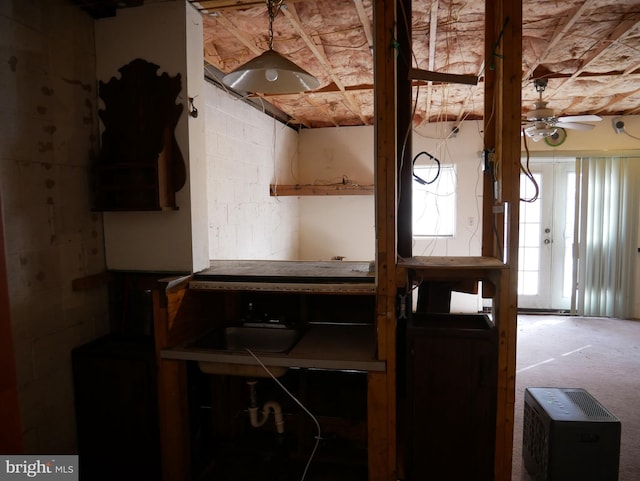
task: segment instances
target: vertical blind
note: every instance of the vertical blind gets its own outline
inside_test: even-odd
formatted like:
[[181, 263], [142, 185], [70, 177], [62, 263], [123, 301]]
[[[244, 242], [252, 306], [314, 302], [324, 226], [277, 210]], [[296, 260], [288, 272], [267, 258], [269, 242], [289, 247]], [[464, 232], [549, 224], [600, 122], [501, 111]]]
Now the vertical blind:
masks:
[[579, 197], [577, 217], [579, 224], [577, 232], [577, 289], [576, 310], [579, 315], [630, 318], [634, 307], [636, 268], [638, 252], [638, 228], [640, 193], [640, 157], [621, 157], [599, 158], [589, 157], [578, 159], [579, 184], [578, 193]]

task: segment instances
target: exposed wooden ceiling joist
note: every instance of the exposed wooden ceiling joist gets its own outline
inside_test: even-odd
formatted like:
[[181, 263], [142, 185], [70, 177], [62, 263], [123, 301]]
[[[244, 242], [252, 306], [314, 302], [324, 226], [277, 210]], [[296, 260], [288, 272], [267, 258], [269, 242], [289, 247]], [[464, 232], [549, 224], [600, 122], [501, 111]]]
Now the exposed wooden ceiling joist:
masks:
[[607, 38], [598, 42], [600, 44], [594, 49], [589, 51], [589, 52], [581, 62], [580, 66], [569, 78], [554, 89], [548, 96], [551, 98], [582, 74], [587, 69], [590, 64], [600, 58], [611, 46], [614, 42], [622, 40], [640, 25], [640, 20], [633, 19], [635, 20], [626, 20], [619, 24]]
[[[435, 68], [436, 45], [437, 37], [438, 15], [438, 7], [439, 5], [438, 0], [434, 0], [431, 6], [429, 18], [430, 18], [429, 27], [429, 40], [428, 63], [428, 70], [432, 72]], [[426, 110], [424, 120], [429, 119], [431, 114], [431, 106], [433, 91], [432, 87], [433, 85], [433, 80], [429, 80], [427, 85], [426, 102], [425, 108]]]
[[354, 0], [357, 12], [364, 31], [371, 54], [373, 54], [374, 41], [371, 21], [369, 19], [367, 15], [364, 7], [363, 0]]
[[363, 117], [359, 106], [352, 95], [346, 93], [346, 89], [342, 81], [335, 72], [321, 45], [316, 45], [311, 36], [307, 34], [301, 22], [294, 5], [293, 4], [286, 8], [282, 9], [283, 14], [287, 17], [294, 29], [304, 41], [307, 46], [325, 69], [326, 73], [329, 75], [333, 82], [343, 94], [351, 112], [360, 118], [365, 125], [367, 120]]
[[576, 22], [591, 5], [594, 0], [586, 0], [586, 1], [569, 12], [565, 22], [561, 22], [556, 29], [550, 41], [543, 52], [528, 69], [523, 76], [523, 80], [528, 80], [536, 69], [547, 57], [547, 56], [563, 39]]
[[[550, 82], [544, 94], [550, 108], [563, 115], [590, 113], [620, 115], [634, 110], [640, 103], [640, 79], [636, 73], [640, 58], [640, 34], [637, 23], [640, 16], [640, 4], [635, 0], [525, 0], [523, 4], [523, 113], [531, 110], [538, 96], [532, 84], [533, 78], [546, 77]], [[372, 0], [287, 0], [284, 15], [289, 21], [277, 21], [275, 45], [287, 57], [320, 79], [322, 85], [312, 94], [262, 96], [276, 107], [288, 113], [293, 121], [312, 127], [371, 124], [373, 120], [373, 75], [371, 26], [373, 19]], [[479, 78], [479, 85], [472, 87], [426, 80], [414, 81], [414, 87], [427, 84], [427, 88], [414, 89], [419, 95], [416, 113], [416, 123], [444, 120], [478, 119], [483, 117], [483, 66], [491, 67], [484, 57], [484, 3], [461, 0], [412, 0], [413, 52], [398, 52], [391, 46], [383, 46], [389, 54], [408, 59], [415, 55], [414, 67], [438, 74], [452, 74]], [[266, 0], [189, 0], [204, 13], [205, 59], [223, 72], [228, 72], [266, 49]], [[230, 22], [242, 36], [241, 40], [210, 15], [215, 12]]]

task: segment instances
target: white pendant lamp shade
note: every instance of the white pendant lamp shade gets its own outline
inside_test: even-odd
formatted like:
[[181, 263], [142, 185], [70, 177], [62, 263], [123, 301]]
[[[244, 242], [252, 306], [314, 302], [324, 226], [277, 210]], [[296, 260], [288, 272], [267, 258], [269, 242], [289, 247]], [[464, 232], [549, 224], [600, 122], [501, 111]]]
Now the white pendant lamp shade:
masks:
[[251, 60], [223, 77], [223, 83], [234, 90], [270, 94], [283, 94], [301, 92], [315, 89], [319, 87], [320, 83], [314, 76], [284, 57], [273, 49], [269, 49], [257, 57]]

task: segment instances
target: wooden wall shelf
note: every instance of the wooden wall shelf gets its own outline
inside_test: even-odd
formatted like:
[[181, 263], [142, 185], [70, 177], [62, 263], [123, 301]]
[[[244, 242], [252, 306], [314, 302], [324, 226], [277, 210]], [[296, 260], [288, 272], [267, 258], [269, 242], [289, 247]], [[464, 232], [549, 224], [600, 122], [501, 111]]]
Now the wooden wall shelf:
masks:
[[333, 195], [374, 195], [375, 189], [373, 184], [364, 185], [354, 184], [342, 184], [320, 185], [306, 184], [284, 185], [280, 185], [270, 184], [270, 196], [310, 196]]
[[490, 270], [497, 269], [504, 269], [509, 267], [499, 259], [493, 257], [479, 256], [415, 256], [413, 257], [399, 260], [398, 265], [403, 267], [422, 270], [439, 269], [444, 268], [452, 270], [465, 270], [486, 269]]

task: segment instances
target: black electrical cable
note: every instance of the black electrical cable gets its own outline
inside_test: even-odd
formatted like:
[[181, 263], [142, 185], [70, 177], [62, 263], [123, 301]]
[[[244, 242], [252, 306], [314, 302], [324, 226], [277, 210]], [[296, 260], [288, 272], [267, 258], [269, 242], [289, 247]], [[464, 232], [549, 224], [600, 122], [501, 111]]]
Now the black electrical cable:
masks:
[[522, 129], [522, 134], [527, 157], [526, 160], [526, 166], [520, 163], [520, 169], [523, 174], [527, 177], [534, 186], [535, 192], [531, 198], [526, 199], [521, 197], [520, 200], [528, 203], [532, 203], [538, 200], [540, 192], [539, 186], [533, 174], [530, 169], [530, 154], [527, 141], [527, 137], [524, 129]]
[[433, 179], [429, 181], [425, 180], [419, 176], [415, 172], [412, 168], [412, 174], [415, 181], [422, 185], [426, 185], [433, 184], [438, 178], [440, 174], [441, 170], [441, 164], [439, 160], [435, 157], [425, 151], [420, 152], [413, 158], [412, 163], [414, 169], [416, 161], [420, 156], [424, 155], [435, 162], [437, 166], [437, 171]]

